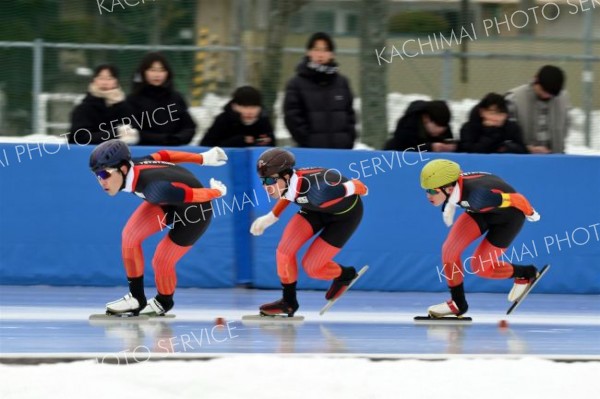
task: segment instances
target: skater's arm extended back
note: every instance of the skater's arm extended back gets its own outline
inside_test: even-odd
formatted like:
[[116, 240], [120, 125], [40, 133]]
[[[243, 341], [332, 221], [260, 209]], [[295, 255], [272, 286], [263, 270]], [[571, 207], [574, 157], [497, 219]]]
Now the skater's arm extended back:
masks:
[[518, 209], [527, 216], [531, 216], [535, 211], [527, 199], [522, 194], [516, 193], [505, 193], [496, 189], [489, 189], [481, 188], [471, 192], [468, 199], [468, 203], [473, 209], [481, 211], [487, 211], [498, 208], [502, 208], [513, 207]]
[[211, 188], [193, 188], [184, 183], [179, 182], [161, 181], [156, 181], [151, 183], [146, 186], [143, 192], [145, 198], [150, 202], [156, 204], [200, 203], [209, 201], [222, 196], [226, 194], [226, 188], [219, 189], [217, 184], [222, 185], [220, 182], [214, 183], [214, 179], [211, 179]]
[[220, 166], [225, 164], [228, 158], [224, 151], [218, 147], [214, 147], [207, 151], [202, 153], [194, 153], [181, 151], [163, 150], [157, 152], [150, 155], [150, 158], [156, 161], [162, 161], [174, 163], [194, 163], [206, 166]]
[[321, 190], [316, 189], [310, 190], [308, 194], [310, 199], [313, 203], [321, 208], [326, 208], [335, 204], [341, 201], [345, 198], [354, 195], [368, 195], [368, 189], [366, 185], [356, 178], [345, 182], [333, 185], [325, 183], [326, 184], [321, 183]]

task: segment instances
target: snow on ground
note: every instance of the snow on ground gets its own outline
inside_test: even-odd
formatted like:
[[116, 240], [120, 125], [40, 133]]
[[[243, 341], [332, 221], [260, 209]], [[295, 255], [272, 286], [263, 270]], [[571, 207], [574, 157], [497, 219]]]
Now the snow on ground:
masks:
[[[571, 127], [566, 142], [566, 153], [581, 155], [600, 155], [600, 110], [592, 111], [592, 131], [591, 144], [588, 148], [585, 144], [584, 128], [585, 114], [580, 108], [571, 109]], [[197, 123], [197, 134], [192, 140], [191, 145], [198, 145], [203, 135], [211, 125], [215, 117], [222, 112], [224, 106], [231, 98], [208, 94], [204, 98], [202, 107], [190, 107], [190, 113]], [[394, 131], [398, 118], [403, 114], [410, 102], [421, 99], [428, 100], [432, 98], [421, 94], [410, 94], [390, 93], [387, 97], [387, 123], [389, 133]], [[479, 99], [463, 99], [449, 102], [452, 113], [452, 128], [457, 138], [461, 127], [468, 118], [469, 111], [478, 103]], [[65, 142], [64, 137], [50, 136], [42, 134], [33, 134], [26, 136], [0, 136], [0, 142], [12, 143], [27, 142], [47, 142], [52, 143]], [[278, 110], [274, 128], [278, 139], [290, 140], [291, 136], [285, 127], [281, 111], [282, 107], [283, 93], [279, 93], [273, 109]], [[354, 106], [360, 123], [360, 99], [355, 99]], [[374, 149], [358, 141], [353, 149]]]
[[75, 398], [98, 399], [135, 397], [168, 399], [203, 398], [214, 399], [265, 398], [288, 399], [337, 398], [360, 399], [365, 398], [401, 398], [496, 399], [519, 398], [535, 399], [594, 398], [600, 389], [600, 362], [585, 362], [565, 363], [533, 358], [513, 359], [455, 359], [443, 361], [403, 360], [374, 361], [360, 358], [344, 358], [250, 355], [225, 357], [207, 361], [175, 361], [149, 362], [126, 366], [100, 364], [90, 361], [34, 366], [14, 366], [0, 365], [0, 370], [4, 383], [0, 385], [0, 396], [4, 399]]

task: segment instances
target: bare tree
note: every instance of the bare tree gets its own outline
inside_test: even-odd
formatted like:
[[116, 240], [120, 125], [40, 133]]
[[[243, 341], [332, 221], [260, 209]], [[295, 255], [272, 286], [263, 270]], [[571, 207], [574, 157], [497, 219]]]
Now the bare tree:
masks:
[[360, 80], [361, 111], [362, 129], [362, 141], [367, 144], [376, 148], [382, 148], [388, 134], [387, 129], [387, 77], [385, 63], [379, 64], [375, 55], [375, 50], [385, 48], [387, 35], [387, 18], [388, 0], [361, 0], [361, 10], [362, 22], [360, 30]]
[[263, 63], [261, 81], [260, 85], [263, 96], [265, 109], [272, 118], [273, 114], [273, 107], [277, 94], [277, 90], [281, 77], [281, 72], [283, 53], [283, 48], [288, 28], [288, 23], [291, 15], [307, 4], [310, 0], [270, 0], [269, 9], [270, 10]]

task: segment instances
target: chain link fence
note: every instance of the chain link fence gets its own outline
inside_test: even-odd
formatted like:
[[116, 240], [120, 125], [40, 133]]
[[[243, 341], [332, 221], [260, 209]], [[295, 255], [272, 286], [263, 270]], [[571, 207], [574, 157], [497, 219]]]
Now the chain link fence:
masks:
[[[0, 78], [0, 135], [19, 136], [35, 133], [62, 134], [69, 130], [70, 111], [87, 89], [94, 66], [107, 62], [119, 66], [121, 85], [126, 92], [130, 91], [133, 72], [146, 51], [161, 51], [167, 56], [175, 72], [175, 86], [187, 99], [198, 125], [197, 142], [235, 88], [249, 83], [264, 91], [280, 138], [290, 137], [282, 124], [281, 105], [282, 92], [304, 54], [306, 40], [314, 31], [327, 31], [336, 40], [336, 57], [341, 73], [350, 79], [360, 123], [362, 91], [371, 75], [364, 73], [364, 56], [371, 57], [370, 74], [384, 74], [385, 81], [376, 98], [386, 109], [385, 119], [379, 121], [382, 130], [391, 131], [410, 99], [426, 97], [452, 101], [455, 127], [459, 127], [475, 101], [492, 91], [503, 93], [530, 80], [543, 64], [555, 64], [567, 74], [567, 87], [574, 107], [576, 128], [581, 134], [578, 144], [600, 148], [600, 55], [600, 24], [592, 22], [600, 17], [600, 5], [558, 0], [534, 24], [531, 6], [541, 10], [548, 1], [403, 1], [235, 0], [213, 2], [202, 0], [148, 1], [129, 6], [122, 2], [99, 1], [84, 5], [71, 2], [46, 0], [18, 0], [4, 6], [0, 14], [0, 59], [4, 68]], [[365, 11], [380, 5], [386, 17], [375, 26], [368, 21]], [[382, 45], [365, 52], [365, 41], [376, 35], [386, 37]], [[524, 12], [529, 12], [527, 25]]]

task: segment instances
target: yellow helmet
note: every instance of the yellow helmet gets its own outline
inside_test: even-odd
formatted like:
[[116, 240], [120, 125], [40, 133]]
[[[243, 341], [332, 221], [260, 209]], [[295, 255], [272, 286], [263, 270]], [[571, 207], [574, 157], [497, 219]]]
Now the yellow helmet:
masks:
[[452, 183], [458, 180], [461, 173], [459, 164], [450, 160], [444, 159], [438, 159], [428, 162], [422, 169], [420, 176], [421, 187], [425, 189], [435, 189]]

